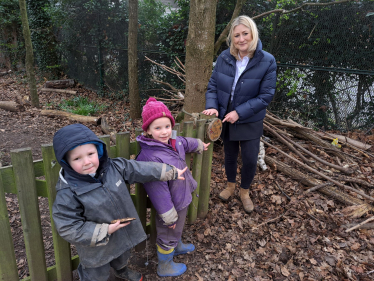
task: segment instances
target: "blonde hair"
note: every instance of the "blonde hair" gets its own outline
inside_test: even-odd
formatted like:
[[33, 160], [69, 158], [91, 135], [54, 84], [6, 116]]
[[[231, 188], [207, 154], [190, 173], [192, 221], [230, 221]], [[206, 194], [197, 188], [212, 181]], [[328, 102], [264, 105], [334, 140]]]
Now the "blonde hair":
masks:
[[249, 28], [251, 34], [253, 39], [249, 46], [248, 51], [248, 57], [252, 58], [257, 47], [257, 45], [259, 38], [258, 30], [256, 24], [251, 18], [247, 16], [241, 15], [233, 20], [232, 24], [227, 38], [226, 41], [230, 49], [230, 54], [232, 54], [238, 61], [239, 59], [239, 55], [238, 57], [239, 50], [235, 48], [233, 41], [233, 31], [235, 27], [241, 24]]

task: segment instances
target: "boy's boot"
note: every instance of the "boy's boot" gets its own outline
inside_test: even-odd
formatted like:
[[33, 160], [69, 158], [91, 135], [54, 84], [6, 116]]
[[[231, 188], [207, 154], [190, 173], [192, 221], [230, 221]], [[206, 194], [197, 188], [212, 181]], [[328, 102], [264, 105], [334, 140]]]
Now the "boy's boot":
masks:
[[223, 200], [223, 201], [227, 201], [231, 195], [232, 196], [234, 193], [236, 183], [234, 183], [228, 182], [227, 185], [226, 189], [225, 189], [219, 194], [219, 198]]
[[185, 253], [191, 252], [195, 250], [195, 246], [192, 244], [184, 244], [180, 239], [176, 248], [175, 247], [174, 256], [182, 254], [187, 254]]
[[178, 276], [183, 274], [187, 269], [186, 265], [182, 263], [174, 263], [173, 260], [174, 253], [174, 249], [171, 249], [171, 251], [166, 251], [157, 246], [158, 250], [157, 251], [158, 261], [157, 274], [162, 277], [171, 276]]
[[240, 197], [243, 204], [243, 207], [246, 212], [249, 213], [253, 211], [254, 207], [253, 203], [249, 196], [249, 189], [246, 189], [240, 188]]
[[114, 270], [114, 275], [118, 278], [129, 281], [142, 281], [143, 279], [143, 277], [141, 273], [134, 271], [130, 269], [127, 266], [122, 269], [118, 270]]

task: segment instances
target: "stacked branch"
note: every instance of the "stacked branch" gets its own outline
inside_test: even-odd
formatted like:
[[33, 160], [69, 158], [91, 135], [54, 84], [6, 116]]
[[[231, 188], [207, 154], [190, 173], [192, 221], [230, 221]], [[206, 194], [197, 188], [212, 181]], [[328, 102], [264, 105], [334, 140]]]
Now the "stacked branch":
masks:
[[[289, 165], [267, 154], [264, 161], [270, 166], [298, 181], [304, 185], [307, 193], [316, 191], [334, 198], [340, 202], [350, 206], [349, 216], [357, 218], [374, 209], [370, 203], [374, 203], [374, 198], [368, 194], [374, 186], [362, 177], [360, 173], [360, 164], [363, 157], [374, 158], [374, 156], [364, 150], [370, 148], [371, 146], [343, 136], [323, 134], [316, 132], [297, 123], [292, 120], [283, 120], [268, 111], [264, 121], [264, 133], [267, 138], [261, 141], [270, 149], [270, 154], [275, 153], [281, 157], [287, 159]], [[332, 144], [332, 140], [337, 139], [341, 140], [343, 147], [354, 149], [342, 149]]]

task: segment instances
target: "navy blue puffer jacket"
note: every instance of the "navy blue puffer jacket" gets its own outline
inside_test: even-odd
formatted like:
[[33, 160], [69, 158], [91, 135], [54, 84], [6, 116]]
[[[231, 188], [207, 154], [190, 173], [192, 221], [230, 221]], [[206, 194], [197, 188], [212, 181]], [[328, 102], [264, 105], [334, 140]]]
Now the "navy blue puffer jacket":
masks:
[[[246, 68], [238, 79], [235, 89], [233, 100], [233, 107], [239, 115], [239, 120], [235, 123], [240, 124], [256, 122], [262, 120], [265, 116], [267, 107], [274, 95], [276, 84], [276, 69], [277, 67], [275, 59], [270, 53], [262, 50], [262, 42], [259, 40], [254, 56], [249, 62]], [[221, 53], [217, 60], [214, 70], [208, 84], [208, 88], [206, 94], [206, 109], [213, 108], [218, 110], [220, 120], [229, 112], [226, 112], [230, 97], [232, 86], [234, 82], [236, 69], [236, 58], [230, 54], [230, 50], [228, 49]]]

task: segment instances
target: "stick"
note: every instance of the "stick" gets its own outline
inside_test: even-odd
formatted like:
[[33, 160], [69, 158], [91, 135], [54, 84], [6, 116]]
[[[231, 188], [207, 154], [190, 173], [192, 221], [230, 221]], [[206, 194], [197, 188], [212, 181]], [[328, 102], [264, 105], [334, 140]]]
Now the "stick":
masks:
[[265, 222], [260, 224], [257, 226], [252, 228], [252, 230], [259, 228], [259, 227], [268, 223], [276, 220], [284, 216], [289, 210], [288, 210], [281, 215], [273, 219], [271, 219]]
[[287, 199], [291, 201], [291, 198], [282, 190], [280, 186], [277, 182], [276, 180], [275, 182], [277, 186], [280, 190], [287, 198]]
[[345, 232], [347, 232], [347, 233], [353, 230], [358, 228], [363, 225], [369, 222], [374, 220], [374, 217], [372, 217], [362, 222], [357, 225], [346, 230]]
[[332, 184], [330, 183], [326, 183], [318, 185], [317, 185], [311, 188], [310, 188], [303, 193], [309, 193], [313, 191], [315, 191], [321, 188]]

